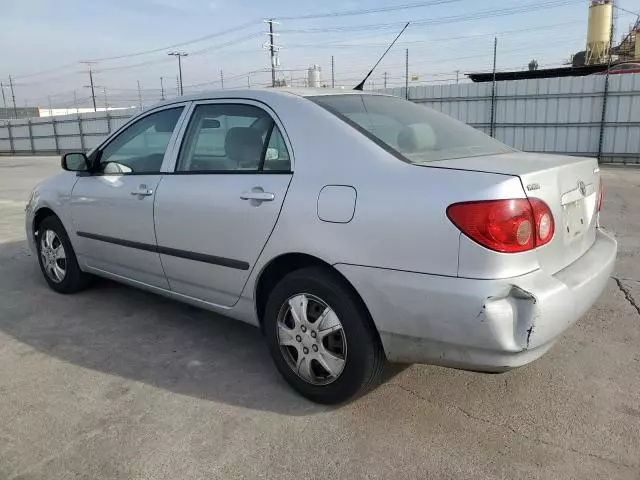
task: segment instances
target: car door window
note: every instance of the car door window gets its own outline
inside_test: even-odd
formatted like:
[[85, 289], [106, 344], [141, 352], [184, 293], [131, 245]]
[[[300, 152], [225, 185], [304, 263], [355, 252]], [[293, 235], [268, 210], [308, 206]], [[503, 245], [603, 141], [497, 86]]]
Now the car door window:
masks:
[[279, 128], [274, 123], [273, 129], [269, 138], [269, 141], [265, 155], [264, 166], [264, 170], [273, 171], [289, 171], [291, 168], [290, 158], [287, 150], [286, 145]]
[[161, 110], [146, 116], [135, 122], [118, 135], [102, 149], [99, 158], [99, 171], [106, 174], [151, 173], [159, 173], [167, 147], [184, 107], [178, 107]]
[[[260, 108], [251, 105], [239, 104], [209, 104], [197, 106], [190, 121], [181, 147], [176, 172], [256, 172], [263, 168], [273, 170], [288, 170], [290, 166], [289, 155], [281, 135], [270, 115]], [[265, 159], [269, 159], [268, 167]]]

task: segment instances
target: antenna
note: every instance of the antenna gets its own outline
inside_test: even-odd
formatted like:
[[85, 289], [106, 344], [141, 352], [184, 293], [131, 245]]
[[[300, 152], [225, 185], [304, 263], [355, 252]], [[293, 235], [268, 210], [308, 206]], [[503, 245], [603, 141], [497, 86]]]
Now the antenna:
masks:
[[355, 90], [362, 91], [365, 83], [372, 74], [378, 65], [393, 46], [399, 38], [404, 32], [407, 28], [411, 22], [407, 22], [406, 24], [400, 32], [386, 50], [377, 62], [365, 77], [354, 89]]

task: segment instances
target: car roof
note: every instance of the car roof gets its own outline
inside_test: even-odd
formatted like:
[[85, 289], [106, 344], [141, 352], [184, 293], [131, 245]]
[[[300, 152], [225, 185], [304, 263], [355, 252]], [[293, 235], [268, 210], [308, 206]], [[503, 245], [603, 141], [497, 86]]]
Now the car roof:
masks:
[[366, 92], [349, 89], [321, 88], [241, 88], [239, 89], [228, 89], [207, 91], [173, 98], [169, 100], [156, 104], [155, 106], [167, 105], [189, 101], [211, 100], [215, 99], [236, 98], [251, 99], [266, 102], [280, 96], [293, 96], [304, 97], [334, 95], [384, 95], [376, 92]]

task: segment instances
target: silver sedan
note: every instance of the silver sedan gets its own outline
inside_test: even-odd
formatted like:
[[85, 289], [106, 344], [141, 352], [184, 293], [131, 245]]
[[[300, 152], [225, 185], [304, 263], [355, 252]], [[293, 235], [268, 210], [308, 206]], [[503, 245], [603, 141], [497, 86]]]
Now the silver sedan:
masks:
[[613, 268], [617, 243], [598, 227], [603, 193], [596, 159], [520, 153], [449, 117], [395, 97], [351, 91], [275, 90], [221, 91], [164, 102], [136, 116], [90, 153], [67, 153], [62, 158], [62, 173], [36, 187], [27, 205], [26, 223], [28, 238], [50, 288], [64, 294], [84, 289], [95, 274], [233, 317], [262, 329], [277, 369], [294, 389], [315, 402], [341, 403], [376, 384], [386, 362], [427, 363], [492, 373], [518, 367], [539, 358], [599, 297]]

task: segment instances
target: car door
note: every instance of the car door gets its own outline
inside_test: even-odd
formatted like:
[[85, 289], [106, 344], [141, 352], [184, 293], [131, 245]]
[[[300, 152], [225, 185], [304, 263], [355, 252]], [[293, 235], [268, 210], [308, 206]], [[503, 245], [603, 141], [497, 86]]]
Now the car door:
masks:
[[251, 270], [257, 260], [277, 221], [292, 176], [290, 152], [282, 127], [264, 105], [249, 101], [241, 102], [228, 100], [196, 103], [181, 144], [174, 173], [164, 178], [155, 200], [155, 222], [158, 245], [163, 266], [171, 288], [175, 292], [222, 306], [231, 306], [237, 302]]
[[175, 139], [179, 124], [185, 112], [185, 104], [170, 106], [154, 110], [132, 122], [93, 153], [90, 160], [94, 163], [94, 172], [80, 175], [72, 191], [71, 214], [78, 238], [78, 250], [90, 268], [166, 289], [168, 285], [157, 250], [153, 218], [153, 203], [162, 174], [162, 166]]

